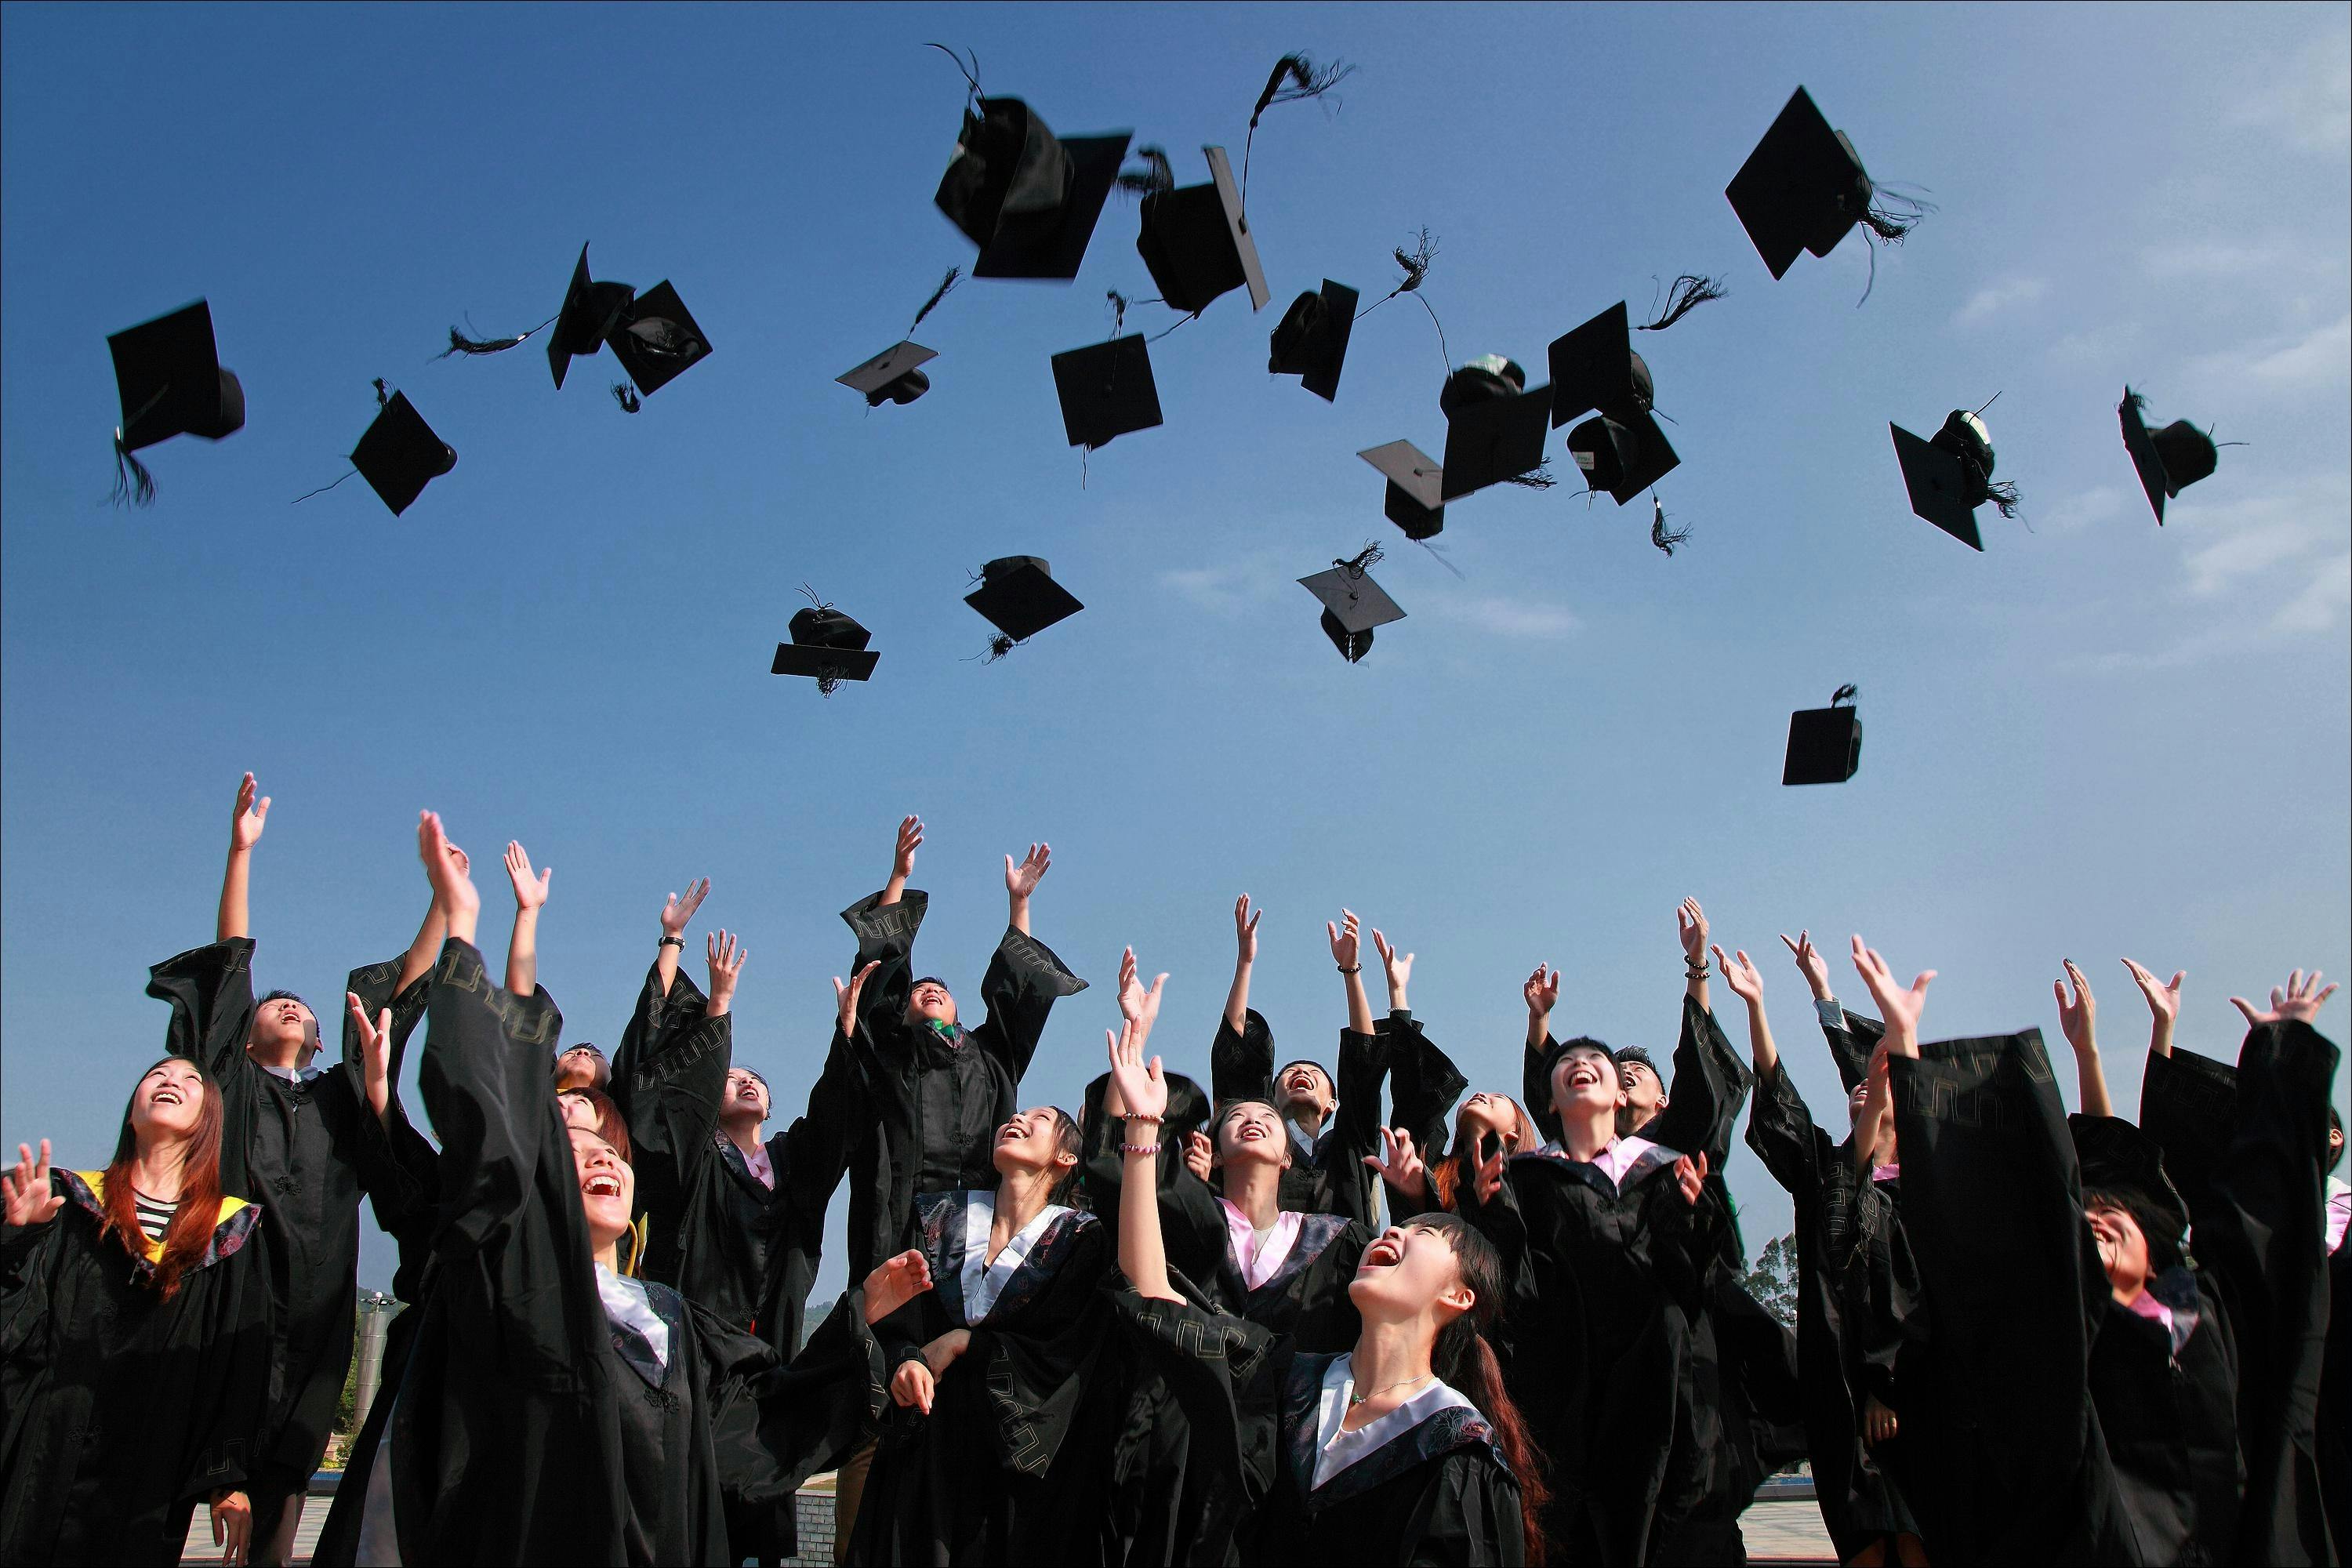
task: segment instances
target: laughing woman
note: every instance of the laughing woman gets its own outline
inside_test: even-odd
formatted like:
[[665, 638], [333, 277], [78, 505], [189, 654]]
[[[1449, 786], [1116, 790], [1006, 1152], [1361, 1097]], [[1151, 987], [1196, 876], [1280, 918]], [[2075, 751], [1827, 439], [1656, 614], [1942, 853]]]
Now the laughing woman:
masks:
[[[1183, 1404], [1198, 1462], [1223, 1462], [1231, 1479], [1222, 1527], [1240, 1562], [1298, 1565], [1372, 1562], [1516, 1564], [1540, 1558], [1540, 1539], [1532, 1523], [1543, 1500], [1538, 1463], [1483, 1333], [1502, 1305], [1501, 1261], [1489, 1243], [1452, 1215], [1433, 1215], [1389, 1230], [1365, 1249], [1349, 1290], [1363, 1325], [1351, 1352], [1310, 1355], [1256, 1322], [1189, 1305], [1171, 1283], [1156, 1205], [1134, 1203], [1120, 1206], [1119, 1261], [1136, 1293], [1117, 1299], [1131, 1341], [1171, 1382]], [[1167, 1089], [1159, 1061], [1142, 1054], [1161, 993], [1156, 980], [1144, 1005], [1110, 1043], [1113, 1079], [1129, 1117], [1126, 1153], [1133, 1183], [1149, 1182]]]
[[176, 1563], [195, 1502], [210, 1503], [213, 1537], [231, 1564], [244, 1561], [249, 1520], [245, 1464], [268, 1393], [270, 1316], [255, 1235], [259, 1208], [220, 1193], [221, 1100], [215, 1082], [196, 1064], [175, 1057], [151, 1068], [131, 1095], [112, 1160], [103, 1172], [50, 1171], [47, 1141], [3, 1175], [6, 1229], [0, 1233], [0, 1563]]

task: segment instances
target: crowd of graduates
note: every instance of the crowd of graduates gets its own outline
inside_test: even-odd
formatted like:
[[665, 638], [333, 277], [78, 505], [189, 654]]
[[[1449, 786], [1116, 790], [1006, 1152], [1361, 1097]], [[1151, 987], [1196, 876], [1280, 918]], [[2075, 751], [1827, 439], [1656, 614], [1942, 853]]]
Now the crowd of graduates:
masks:
[[[351, 1363], [362, 1200], [400, 1250], [380, 1392], [353, 1443], [313, 1561], [334, 1563], [773, 1562], [793, 1554], [801, 1483], [834, 1469], [839, 1552], [851, 1563], [1544, 1563], [1606, 1568], [1744, 1562], [1739, 1520], [1765, 1477], [1809, 1459], [1822, 1520], [1844, 1563], [2328, 1563], [2352, 1536], [2341, 1125], [2329, 1105], [2338, 1050], [2314, 1026], [2334, 987], [2299, 971], [2244, 1016], [2235, 1062], [2174, 1045], [2183, 985], [2126, 960], [2153, 1018], [2137, 1122], [2110, 1103], [2089, 982], [2071, 963], [2055, 992], [2081, 1104], [2070, 1116], [2041, 1033], [1924, 1040], [1931, 971], [1906, 984], [1857, 935], [1850, 959], [1876, 1017], [1845, 1005], [1810, 935], [1786, 939], [1849, 1097], [1843, 1116], [1818, 1121], [1786, 1071], [1748, 953], [1716, 943], [1696, 900], [1676, 910], [1683, 998], [1671, 1060], [1554, 1030], [1559, 973], [1536, 968], [1516, 1078], [1475, 1086], [1409, 1006], [1413, 957], [1346, 911], [1326, 930], [1346, 1010], [1334, 1065], [1278, 1056], [1250, 995], [1259, 913], [1235, 903], [1236, 966], [1201, 1083], [1162, 1065], [1160, 985], [1126, 951], [1104, 1024], [1108, 1064], [1067, 1109], [1024, 1095], [1024, 1079], [1054, 1005], [1087, 986], [1030, 928], [1048, 847], [1005, 860], [1008, 923], [981, 983], [977, 1022], [912, 956], [928, 898], [908, 886], [923, 828], [902, 821], [887, 882], [843, 911], [857, 942], [804, 1110], [774, 1133], [771, 1086], [734, 1056], [733, 1007], [749, 953], [733, 932], [704, 936], [704, 985], [681, 960], [707, 880], [668, 899], [640, 998], [612, 1053], [572, 1041], [537, 973], [537, 923], [551, 879], [507, 846], [515, 913], [502, 974], [485, 962], [473, 863], [428, 811], [416, 828], [431, 906], [404, 953], [351, 972], [331, 1065], [318, 1013], [289, 990], [257, 994], [247, 885], [270, 802], [241, 784], [215, 942], [155, 964], [148, 991], [170, 1007], [165, 1055], [139, 1078], [103, 1168], [68, 1170], [26, 1144], [0, 1184], [0, 1562], [173, 1563], [201, 1508], [230, 1562], [286, 1563]], [[1743, 1142], [1794, 1201], [1795, 1323], [1754, 1300], [1724, 1171]], [[804, 1321], [832, 1203], [845, 1184], [848, 1289], [817, 1324]], [[422, 1127], [398, 1092], [419, 1025]], [[1744, 1012], [1744, 1055], [1713, 1011], [1719, 984]]]

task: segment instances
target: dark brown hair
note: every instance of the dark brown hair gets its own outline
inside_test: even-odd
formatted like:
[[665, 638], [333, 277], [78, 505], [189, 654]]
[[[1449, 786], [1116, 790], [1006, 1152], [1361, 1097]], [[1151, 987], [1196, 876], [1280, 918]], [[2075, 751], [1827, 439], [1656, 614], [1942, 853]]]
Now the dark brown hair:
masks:
[[207, 1252], [218, 1220], [222, 1195], [219, 1178], [220, 1150], [224, 1115], [219, 1087], [212, 1077], [192, 1059], [167, 1057], [142, 1072], [126, 1106], [114, 1155], [104, 1173], [102, 1204], [105, 1213], [100, 1236], [112, 1235], [134, 1258], [145, 1259], [146, 1240], [138, 1220], [131, 1170], [138, 1150], [131, 1110], [146, 1079], [159, 1068], [177, 1060], [194, 1071], [203, 1087], [203, 1104], [184, 1158], [177, 1206], [163, 1239], [163, 1254], [146, 1282], [165, 1300], [176, 1294], [186, 1272]]
[[599, 1088], [577, 1088], [562, 1091], [558, 1098], [575, 1096], [584, 1099], [595, 1114], [596, 1125], [593, 1131], [609, 1144], [625, 1162], [634, 1165], [631, 1143], [626, 1120], [611, 1096]]
[[[1475, 1141], [1469, 1134], [1466, 1123], [1467, 1102], [1456, 1115], [1452, 1148], [1427, 1170], [1427, 1177], [1438, 1205], [1449, 1211], [1457, 1208], [1457, 1194], [1465, 1179], [1474, 1179], [1478, 1157]], [[1506, 1138], [1508, 1152], [1532, 1152], [1542, 1145], [1542, 1136], [1527, 1110], [1515, 1098], [1500, 1096], [1510, 1108], [1515, 1125], [1512, 1135]]]
[[1505, 1387], [1500, 1366], [1485, 1331], [1498, 1320], [1504, 1299], [1502, 1258], [1490, 1241], [1456, 1215], [1424, 1215], [1407, 1223], [1444, 1237], [1454, 1253], [1465, 1285], [1474, 1293], [1473, 1305], [1440, 1329], [1432, 1354], [1433, 1371], [1468, 1398], [1489, 1425], [1518, 1489], [1527, 1568], [1543, 1568], [1544, 1547], [1540, 1519], [1550, 1495], [1544, 1475], [1544, 1463], [1528, 1433], [1525, 1420]]

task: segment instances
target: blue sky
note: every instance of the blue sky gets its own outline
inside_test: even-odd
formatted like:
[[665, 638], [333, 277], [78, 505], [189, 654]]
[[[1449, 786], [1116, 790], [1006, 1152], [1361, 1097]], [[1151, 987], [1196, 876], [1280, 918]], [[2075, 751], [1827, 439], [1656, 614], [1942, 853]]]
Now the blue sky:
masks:
[[[1097, 986], [1059, 1008], [1024, 1098], [1068, 1103], [1097, 1069], [1119, 947], [1174, 973], [1159, 1046], [1198, 1070], [1230, 970], [1230, 902], [1246, 889], [1268, 909], [1256, 994], [1286, 1050], [1328, 1052], [1343, 1015], [1321, 928], [1344, 902], [1419, 954], [1415, 1005], [1480, 1085], [1515, 1086], [1522, 976], [1539, 959], [1566, 970], [1560, 1022], [1613, 1041], [1668, 1046], [1680, 985], [1672, 910], [1686, 892], [1759, 961], [1800, 1083], [1829, 1114], [1835, 1085], [1776, 931], [1866, 932], [1900, 970], [1937, 966], [1936, 1034], [2056, 1026], [2047, 987], [2066, 956], [2091, 973], [2119, 1100], [2135, 1101], [2145, 1014], [2116, 956], [2189, 971], [2184, 1044], [2232, 1052], [2231, 992], [2257, 995], [2295, 964], [2348, 971], [2347, 727], [2347, 133], [2346, 8], [55, 7], [1, 12], [0, 658], [0, 1135], [95, 1163], [162, 1031], [143, 966], [207, 937], [235, 781], [250, 767], [277, 801], [255, 872], [260, 977], [331, 1004], [345, 970], [404, 946], [425, 900], [410, 828], [430, 805], [477, 858], [497, 933], [508, 837], [556, 868], [541, 967], [575, 1038], [613, 1039], [651, 953], [663, 893], [709, 874], [708, 917], [748, 936], [738, 1049], [794, 1104], [815, 1069], [848, 937], [834, 913], [880, 882], [899, 815], [925, 816], [926, 963], [970, 989], [999, 928], [1003, 853], [1053, 843], [1035, 931]], [[954, 140], [964, 85], [928, 39], [975, 48], [984, 81], [1070, 134], [1130, 127], [1197, 181], [1206, 142], [1235, 150], [1266, 70], [1288, 48], [1358, 65], [1338, 104], [1269, 110], [1254, 156], [1251, 215], [1276, 300], [1256, 317], [1235, 294], [1152, 350], [1167, 424], [1080, 458], [1063, 443], [1047, 356], [1107, 335], [1106, 289], [1153, 293], [1115, 200], [1075, 285], [966, 282], [923, 327], [933, 393], [872, 414], [830, 378], [890, 343], [966, 243], [929, 205]], [[1330, 275], [1375, 297], [1394, 279], [1389, 251], [1426, 225], [1440, 247], [1426, 289], [1456, 358], [1504, 352], [1533, 365], [1567, 328], [1685, 270], [1721, 276], [1732, 293], [1644, 346], [1684, 462], [1660, 493], [1692, 541], [1670, 561], [1648, 545], [1648, 508], [1506, 489], [1455, 504], [1442, 540], [1461, 581], [1386, 524], [1361, 448], [1402, 437], [1441, 451], [1436, 336], [1405, 301], [1359, 324], [1336, 406], [1263, 373], [1265, 338], [1290, 296]], [[1883, 180], [1919, 188], [1938, 209], [1875, 269], [1859, 237], [1771, 281], [1720, 192], [1800, 81]], [[605, 396], [609, 358], [551, 390], [539, 353], [433, 362], [452, 322], [514, 332], [550, 314], [583, 239], [600, 277], [677, 286], [717, 352], [628, 418]], [[205, 295], [250, 407], [240, 435], [154, 448], [158, 506], [110, 510], [109, 333]], [[1985, 515], [1981, 556], [1908, 515], [1886, 434], [2002, 395], [1986, 418], [2032, 527]], [[342, 470], [385, 375], [462, 455], [399, 521], [358, 483], [289, 506]], [[2153, 524], [2116, 433], [2123, 383], [2242, 447]], [[986, 558], [1040, 553], [1089, 608], [992, 666], [961, 594]], [[877, 678], [829, 700], [766, 670], [804, 581], [874, 628]], [[1293, 581], [1374, 540], [1406, 619], [1349, 668]], [[1839, 789], [1778, 785], [1788, 713], [1858, 682], [1866, 738], [1860, 775]], [[1733, 1167], [1752, 1247], [1785, 1226], [1786, 1202], [1748, 1158]]]

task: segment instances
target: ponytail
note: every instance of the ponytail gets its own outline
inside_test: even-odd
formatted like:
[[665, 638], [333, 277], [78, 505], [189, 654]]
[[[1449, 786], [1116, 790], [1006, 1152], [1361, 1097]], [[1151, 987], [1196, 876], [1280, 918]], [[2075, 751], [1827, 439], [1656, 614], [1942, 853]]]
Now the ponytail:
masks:
[[1433, 1352], [1433, 1368], [1443, 1380], [1466, 1395], [1491, 1427], [1497, 1446], [1518, 1487], [1526, 1568], [1543, 1568], [1545, 1557], [1541, 1517], [1550, 1500], [1543, 1459], [1528, 1434], [1524, 1417], [1506, 1389], [1499, 1363], [1485, 1331], [1499, 1316], [1504, 1295], [1501, 1258], [1490, 1241], [1454, 1214], [1423, 1215], [1411, 1223], [1444, 1235], [1455, 1254], [1463, 1280], [1474, 1293], [1473, 1305], [1440, 1329]]

